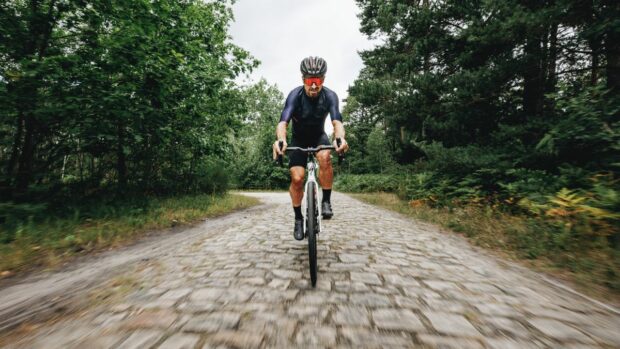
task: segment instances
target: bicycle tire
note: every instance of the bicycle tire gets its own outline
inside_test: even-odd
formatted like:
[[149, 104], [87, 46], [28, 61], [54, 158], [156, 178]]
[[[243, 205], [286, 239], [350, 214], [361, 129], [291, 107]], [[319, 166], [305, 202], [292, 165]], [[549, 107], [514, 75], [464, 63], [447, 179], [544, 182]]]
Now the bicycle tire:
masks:
[[307, 205], [307, 232], [309, 256], [310, 274], [312, 287], [316, 287], [317, 275], [317, 247], [316, 236], [318, 213], [318, 208], [316, 205], [316, 183], [311, 182], [308, 186]]

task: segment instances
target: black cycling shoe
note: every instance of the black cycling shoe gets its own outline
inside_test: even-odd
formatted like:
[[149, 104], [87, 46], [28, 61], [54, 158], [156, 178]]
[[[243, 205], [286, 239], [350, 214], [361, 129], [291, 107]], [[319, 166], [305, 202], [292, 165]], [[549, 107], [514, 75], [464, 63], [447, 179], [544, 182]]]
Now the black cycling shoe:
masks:
[[322, 209], [321, 211], [323, 219], [331, 219], [333, 215], [333, 213], [330, 202], [322, 202]]
[[294, 232], [294, 238], [297, 240], [303, 240], [304, 236], [304, 230], [303, 225], [304, 227], [304, 223], [303, 219], [295, 219]]

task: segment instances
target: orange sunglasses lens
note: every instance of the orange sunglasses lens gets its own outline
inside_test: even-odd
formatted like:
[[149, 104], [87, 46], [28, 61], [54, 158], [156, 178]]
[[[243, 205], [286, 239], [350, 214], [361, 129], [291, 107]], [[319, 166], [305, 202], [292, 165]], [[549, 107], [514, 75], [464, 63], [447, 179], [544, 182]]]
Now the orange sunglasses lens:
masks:
[[304, 79], [304, 83], [309, 86], [313, 85], [311, 84], [316, 84], [317, 86], [321, 86], [323, 83], [323, 79], [319, 77], [312, 77], [310, 78], [306, 78]]

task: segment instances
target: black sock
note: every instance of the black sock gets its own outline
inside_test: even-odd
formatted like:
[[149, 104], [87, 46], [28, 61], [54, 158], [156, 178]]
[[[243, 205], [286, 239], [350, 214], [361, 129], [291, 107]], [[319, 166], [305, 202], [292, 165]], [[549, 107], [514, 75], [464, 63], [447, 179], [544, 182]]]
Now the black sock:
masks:
[[298, 219], [303, 219], [303, 216], [301, 210], [301, 206], [297, 206], [299, 207], [293, 207], [295, 214], [295, 218]]
[[331, 189], [322, 189], [323, 196], [322, 198], [322, 202], [330, 202], [331, 194]]

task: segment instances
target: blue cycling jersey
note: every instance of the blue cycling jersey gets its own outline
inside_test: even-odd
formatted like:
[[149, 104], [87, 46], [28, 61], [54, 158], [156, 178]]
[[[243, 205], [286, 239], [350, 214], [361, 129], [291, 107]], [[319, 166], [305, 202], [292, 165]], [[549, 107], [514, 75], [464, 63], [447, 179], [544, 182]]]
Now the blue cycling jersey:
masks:
[[308, 97], [302, 85], [292, 90], [289, 94], [282, 112], [280, 121], [288, 122], [292, 120], [293, 137], [310, 138], [319, 136], [324, 133], [324, 127], [325, 119], [329, 113], [332, 121], [337, 120], [342, 121], [342, 117], [339, 110], [338, 103], [338, 97], [336, 93], [324, 86], [317, 97], [313, 98]]

